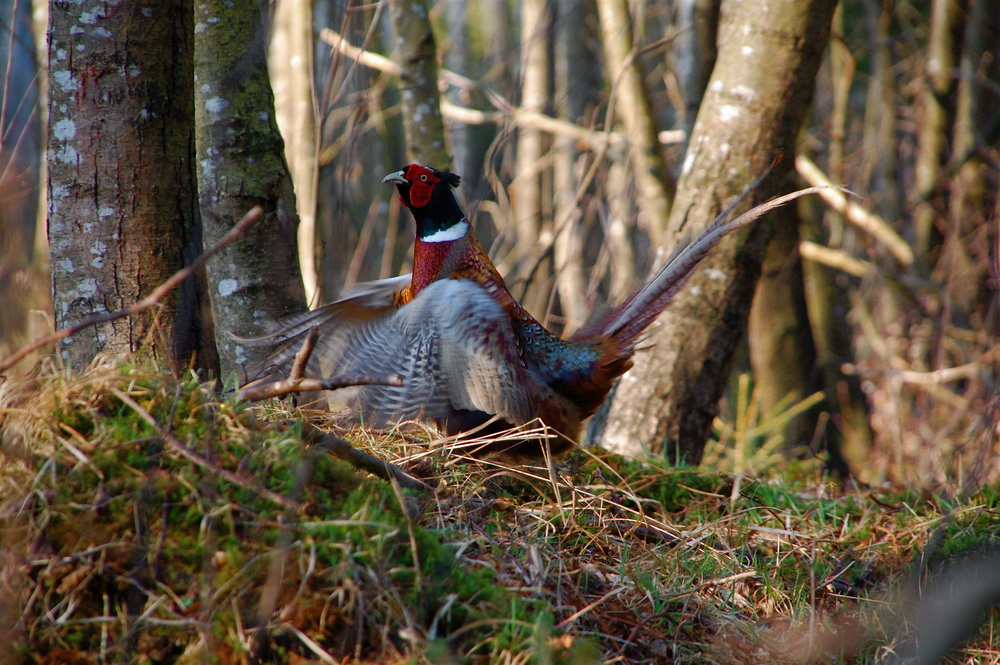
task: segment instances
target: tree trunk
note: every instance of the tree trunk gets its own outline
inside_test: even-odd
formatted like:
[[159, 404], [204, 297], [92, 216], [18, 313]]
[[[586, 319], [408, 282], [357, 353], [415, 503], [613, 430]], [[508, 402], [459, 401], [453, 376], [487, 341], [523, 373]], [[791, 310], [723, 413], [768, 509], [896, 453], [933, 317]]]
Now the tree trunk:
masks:
[[[38, 73], [31, 13], [31, 3], [27, 0], [0, 0], [0, 285], [14, 285], [24, 282], [33, 259], [41, 173], [41, 128]], [[0, 288], [0, 356], [5, 345], [15, 343], [14, 337], [25, 331], [28, 309], [37, 305], [25, 299], [24, 288]]]
[[869, 191], [876, 197], [871, 206], [886, 219], [898, 219], [901, 215], [902, 189], [896, 181], [896, 165], [895, 155], [898, 144], [897, 134], [899, 122], [896, 105], [886, 104], [885, 100], [903, 95], [896, 84], [890, 34], [893, 11], [896, 4], [893, 0], [871, 0], [863, 3], [870, 55], [869, 61], [870, 73], [867, 86], [862, 148], [866, 156], [863, 162], [870, 171]]
[[263, 205], [267, 215], [240, 239], [215, 256], [207, 265], [213, 318], [223, 378], [263, 359], [267, 349], [248, 348], [233, 337], [258, 336], [276, 321], [306, 309], [296, 250], [297, 218], [292, 184], [283, 154], [283, 145], [275, 120], [273, 97], [266, 67], [266, 23], [256, 2], [234, 4], [225, 0], [199, 0], [195, 12], [196, 138], [200, 208], [206, 247], [216, 243], [253, 205]]
[[720, 0], [679, 0], [675, 6], [676, 18], [675, 23], [676, 35], [671, 52], [674, 70], [679, 81], [684, 100], [683, 121], [685, 140], [690, 138], [705, 90], [717, 56], [717, 38]]
[[[469, 47], [468, 4], [465, 0], [447, 0], [443, 3], [446, 15], [447, 37], [443, 55], [445, 67], [458, 74], [469, 75], [474, 61]], [[482, 166], [482, 156], [473, 149], [474, 129], [469, 125], [460, 121], [450, 120], [448, 124], [448, 132], [451, 142], [451, 151], [454, 156], [454, 169], [463, 177], [463, 189], [473, 192], [473, 185]], [[449, 101], [458, 106], [469, 106], [470, 91], [452, 85], [447, 93]]]
[[[135, 2], [113, 7], [102, 1], [52, 2], [49, 47], [49, 227], [55, 324], [62, 328], [92, 313], [117, 310], [142, 298], [184, 264], [183, 250], [192, 237], [195, 190], [191, 163], [193, 138], [192, 105], [192, 14], [189, 2]], [[100, 352], [133, 352], [148, 341], [178, 367], [187, 366], [197, 346], [192, 287], [166, 296], [155, 315], [142, 315], [86, 329], [64, 343], [60, 352], [72, 367], [82, 367]]]
[[[581, 225], [582, 212], [576, 196], [580, 175], [576, 168], [579, 156], [574, 138], [562, 136], [554, 138], [554, 154], [553, 183], [555, 206], [554, 252], [556, 285], [566, 330], [574, 331], [584, 323], [588, 314], [586, 306], [586, 279], [584, 271], [584, 240]], [[555, 82], [553, 98], [557, 101], [556, 112], [560, 119], [577, 124], [585, 112], [584, 86], [588, 81], [587, 72], [580, 66], [591, 58], [584, 39], [587, 12], [585, 0], [559, 0], [556, 5], [554, 74]]]
[[[816, 390], [816, 354], [813, 344], [805, 298], [802, 267], [798, 250], [799, 243], [798, 216], [793, 208], [786, 207], [772, 213], [770, 225], [773, 229], [773, 236], [767, 247], [749, 318], [748, 335], [751, 367], [759, 396], [761, 416], [776, 415], [780, 403], [790, 406], [801, 401]], [[814, 429], [805, 422], [816, 413], [809, 411], [791, 420], [785, 428], [786, 441], [790, 446], [807, 442]]]
[[437, 51], [429, 17], [429, 3], [425, 0], [393, 0], [391, 6], [391, 17], [396, 36], [396, 57], [402, 69], [399, 86], [402, 99], [403, 120], [409, 158], [415, 162], [446, 171], [451, 168], [451, 161], [446, 148], [438, 87]]
[[[875, 482], [869, 463], [872, 441], [867, 405], [858, 377], [845, 374], [843, 364], [851, 360], [851, 339], [853, 333], [849, 315], [848, 281], [845, 275], [814, 261], [801, 261], [805, 298], [814, 349], [824, 392], [824, 407], [831, 415], [826, 431], [826, 447], [830, 454], [830, 465], [843, 471], [864, 482]], [[852, 119], [850, 94], [854, 80], [854, 59], [844, 40], [830, 39], [828, 95], [830, 103], [829, 117], [828, 170], [833, 183], [846, 183], [848, 148], [846, 143]], [[843, 215], [833, 210], [821, 211], [815, 202], [806, 202], [817, 212], [806, 217], [808, 221], [801, 229], [802, 239], [839, 248], [844, 246], [846, 220]], [[843, 4], [838, 4], [833, 21], [833, 33], [842, 35], [846, 33]]]
[[606, 74], [615, 94], [615, 113], [621, 117], [627, 131], [629, 144], [629, 159], [638, 195], [638, 202], [642, 217], [639, 226], [646, 229], [654, 245], [659, 246], [664, 238], [662, 234], [672, 205], [671, 194], [673, 179], [668, 175], [660, 148], [656, 119], [633, 46], [632, 25], [627, 0], [597, 0], [605, 56]]
[[[718, 59], [692, 134], [667, 231], [672, 239], [699, 232], [725, 205], [778, 159], [782, 158], [745, 204], [757, 203], [777, 193], [794, 161], [793, 143], [806, 112], [827, 38], [835, 1], [815, 0], [794, 5], [771, 0], [758, 3], [726, 2], [722, 6]], [[724, 386], [734, 351], [745, 330], [747, 314], [759, 271], [768, 221], [726, 240], [710, 254], [684, 291], [650, 329], [651, 351], [640, 351], [635, 367], [623, 377], [603, 412], [597, 415], [590, 431], [603, 445], [635, 455], [644, 450], [667, 453], [673, 458], [698, 463]]]
[[297, 241], [299, 261], [307, 303], [318, 305], [318, 271], [316, 257], [316, 216], [317, 164], [315, 100], [313, 94], [313, 34], [311, 8], [310, 4], [299, 0], [277, 0], [274, 5], [274, 22], [268, 57], [270, 79], [274, 90], [276, 119], [285, 144], [285, 158], [288, 163], [294, 187], [299, 224]]
[[934, 226], [942, 216], [937, 212], [946, 208], [937, 198], [943, 194], [943, 166], [947, 158], [948, 134], [951, 129], [957, 80], [954, 73], [959, 54], [961, 40], [959, 34], [960, 19], [966, 3], [959, 0], [933, 0], [929, 27], [930, 31], [925, 68], [925, 80], [919, 97], [921, 111], [918, 129], [918, 146], [914, 185], [919, 201], [915, 202], [914, 247], [916, 255], [926, 261], [930, 251], [940, 243], [942, 235]]
[[[548, 277], [552, 269], [547, 250], [552, 240], [551, 229], [543, 229], [542, 199], [543, 179], [547, 169], [543, 161], [546, 150], [546, 135], [536, 127], [521, 125], [517, 131], [517, 154], [514, 178], [509, 189], [512, 203], [513, 224], [518, 252], [520, 275], [528, 279], [521, 301], [526, 308], [541, 317], [545, 317], [552, 283]], [[550, 23], [546, 0], [528, 0], [521, 5], [522, 17], [520, 59], [521, 89], [521, 107], [529, 112], [544, 113], [549, 95], [549, 59]]]

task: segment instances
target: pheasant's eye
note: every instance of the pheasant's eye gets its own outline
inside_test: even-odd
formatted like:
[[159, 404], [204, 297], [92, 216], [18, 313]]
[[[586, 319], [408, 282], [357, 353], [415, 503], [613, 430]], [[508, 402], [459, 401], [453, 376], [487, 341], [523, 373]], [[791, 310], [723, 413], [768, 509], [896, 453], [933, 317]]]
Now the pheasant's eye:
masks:
[[428, 176], [426, 174], [422, 174], [419, 179], [423, 182], [425, 182], [428, 180]]

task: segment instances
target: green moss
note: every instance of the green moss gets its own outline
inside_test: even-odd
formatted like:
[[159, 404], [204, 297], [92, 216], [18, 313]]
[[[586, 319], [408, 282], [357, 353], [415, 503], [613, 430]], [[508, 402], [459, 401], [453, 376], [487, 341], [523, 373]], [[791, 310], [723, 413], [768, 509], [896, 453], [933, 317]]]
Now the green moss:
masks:
[[[217, 401], [209, 384], [126, 368], [112, 383], [133, 398], [181, 443], [211, 461], [209, 467], [191, 461], [105, 387], [68, 394], [19, 486], [30, 508], [6, 512], [5, 533], [31, 534], [12, 546], [25, 563], [26, 606], [17, 610], [31, 632], [16, 636], [14, 648], [36, 660], [65, 648], [123, 658], [129, 648], [153, 663], [233, 662], [247, 657], [248, 638], [270, 588], [278, 597], [266, 631], [272, 663], [315, 657], [290, 626], [338, 658], [401, 653], [417, 663], [499, 662], [515, 653], [522, 663], [593, 663], [618, 653], [621, 637], [641, 625], [640, 644], [656, 638], [670, 644], [674, 660], [701, 662], [711, 655], [713, 631], [737, 619], [750, 652], [763, 644], [762, 628], [771, 618], [827, 626], [814, 613], [852, 611], [894, 587], [941, 524], [946, 529], [934, 552], [941, 560], [1000, 543], [996, 487], [974, 496], [947, 500], [888, 489], [835, 497], [821, 481], [743, 478], [735, 498], [730, 480], [718, 474], [610, 458], [604, 464], [573, 458], [558, 470], [567, 478], [556, 499], [550, 484], [483, 472], [479, 467], [433, 469], [451, 486], [441, 497], [412, 494], [362, 474], [302, 441], [299, 427], [284, 420], [268, 422], [243, 405]], [[72, 422], [88, 430], [86, 441], [74, 437], [77, 454], [52, 442], [67, 434], [59, 425]], [[276, 504], [256, 490], [257, 482], [301, 503], [298, 512]], [[676, 539], [633, 530], [642, 516], [659, 521]], [[218, 471], [224, 469], [249, 480], [234, 485]], [[639, 646], [620, 657], [645, 657]], [[67, 621], [52, 623], [72, 605]]]

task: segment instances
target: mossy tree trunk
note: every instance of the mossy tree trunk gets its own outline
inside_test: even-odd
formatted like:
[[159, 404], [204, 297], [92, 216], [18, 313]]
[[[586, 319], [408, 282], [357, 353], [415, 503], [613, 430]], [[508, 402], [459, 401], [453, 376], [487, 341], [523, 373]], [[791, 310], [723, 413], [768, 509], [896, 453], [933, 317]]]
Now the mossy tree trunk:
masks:
[[305, 309], [305, 296], [299, 270], [296, 247], [298, 221], [291, 178], [283, 154], [283, 143], [275, 120], [274, 103], [266, 65], [267, 22], [257, 2], [228, 2], [224, 0], [197, 1], [195, 11], [195, 59], [198, 185], [205, 246], [213, 245], [254, 205], [263, 205], [267, 215], [240, 239], [215, 256], [207, 265], [213, 318], [223, 378], [235, 370], [242, 379], [241, 369], [262, 359], [268, 350], [248, 347], [234, 338], [265, 333], [274, 322]]
[[[794, 161], [794, 140], [809, 106], [816, 74], [828, 37], [835, 1], [814, 0], [793, 5], [772, 0], [758, 3], [725, 2], [721, 9], [718, 59], [689, 144], [665, 236], [674, 241], [700, 230], [733, 198], [778, 159], [782, 158], [745, 204], [755, 204], [779, 192]], [[728, 376], [733, 354], [746, 329], [747, 316], [768, 235], [766, 221], [746, 232], [727, 239], [707, 258], [682, 293], [650, 329], [649, 350], [641, 351], [634, 368], [624, 376], [604, 411], [594, 418], [591, 434], [607, 446], [634, 454], [649, 450], [696, 463], [700, 458]]]
[[443, 170], [451, 169], [451, 160], [446, 147], [438, 86], [437, 50], [429, 16], [429, 3], [425, 0], [392, 0], [391, 7], [392, 24], [396, 34], [396, 45], [395, 56], [402, 69], [399, 86], [402, 100], [403, 120], [409, 158], [415, 162]]
[[[192, 112], [192, 5], [188, 2], [133, 2], [114, 6], [96, 0], [54, 1], [50, 7], [49, 54], [48, 225], [52, 270], [53, 302], [57, 327], [65, 327], [92, 313], [118, 310], [144, 297], [184, 264], [185, 247], [193, 240], [195, 187], [191, 165], [194, 128]], [[195, 292], [191, 283], [186, 290], [168, 295], [156, 312], [88, 328], [65, 342], [60, 351], [71, 366], [82, 367], [100, 352], [134, 352], [148, 342], [178, 367], [186, 366], [198, 347]]]

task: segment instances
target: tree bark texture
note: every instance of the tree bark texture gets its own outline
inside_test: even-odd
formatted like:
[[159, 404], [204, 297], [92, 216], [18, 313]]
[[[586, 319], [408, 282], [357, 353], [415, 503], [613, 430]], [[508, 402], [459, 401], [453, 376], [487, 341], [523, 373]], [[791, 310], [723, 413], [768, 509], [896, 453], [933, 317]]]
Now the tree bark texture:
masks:
[[[50, 9], [49, 54], [48, 231], [51, 256], [54, 313], [57, 327], [63, 327], [95, 312], [115, 311], [142, 298], [184, 264], [184, 247], [192, 238], [194, 211], [192, 88], [192, 16], [189, 2], [133, 2], [114, 6], [96, 0], [53, 2]], [[154, 316], [131, 317], [90, 328], [65, 341], [60, 352], [71, 366], [82, 367], [100, 352], [134, 352], [148, 341], [177, 365], [186, 366], [197, 345], [192, 288], [166, 297]]]
[[245, 346], [235, 338], [264, 334], [278, 320], [305, 310], [305, 296], [299, 271], [296, 244], [298, 220], [292, 183], [283, 153], [283, 143], [275, 121], [274, 102], [266, 66], [266, 23], [256, 2], [231, 3], [224, 0], [198, 1], [195, 10], [195, 58], [197, 146], [199, 200], [206, 247], [216, 243], [253, 205], [263, 205], [267, 215], [240, 239], [212, 258], [207, 265], [213, 319], [223, 378], [262, 359], [268, 350]]
[[[794, 140], [808, 108], [817, 70], [826, 44], [835, 1], [821, 0], [792, 4], [771, 0], [764, 2], [727, 2], [722, 5], [718, 59], [689, 144], [666, 234], [675, 241], [702, 229], [737, 195], [780, 157], [780, 161], [744, 205], [758, 203], [777, 193], [794, 161]], [[727, 239], [709, 255], [685, 289], [650, 329], [649, 350], [640, 351], [634, 368], [623, 377], [605, 408], [592, 422], [591, 435], [606, 447], [635, 455], [647, 450], [698, 463], [724, 388], [735, 348], [745, 331], [748, 312], [763, 256], [767, 219], [747, 232]]]
[[395, 56], [402, 69], [399, 86], [402, 99], [403, 120], [409, 158], [415, 162], [446, 171], [451, 168], [451, 161], [446, 148], [438, 85], [437, 51], [429, 16], [429, 3], [425, 0], [392, 0], [391, 11], [392, 24], [396, 34], [396, 49]]

